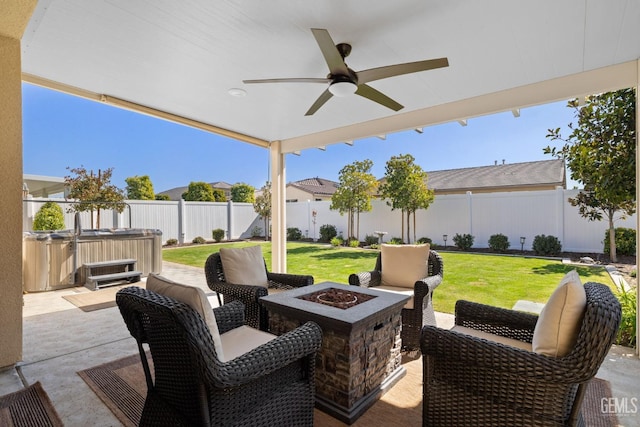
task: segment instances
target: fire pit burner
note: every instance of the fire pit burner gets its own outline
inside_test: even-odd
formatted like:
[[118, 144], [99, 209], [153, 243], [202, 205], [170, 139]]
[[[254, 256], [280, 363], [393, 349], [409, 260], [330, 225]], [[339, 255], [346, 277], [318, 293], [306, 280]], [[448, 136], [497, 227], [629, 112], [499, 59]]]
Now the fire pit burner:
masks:
[[334, 288], [328, 288], [308, 294], [297, 297], [297, 298], [312, 302], [323, 304], [342, 309], [347, 309], [374, 298], [376, 298], [376, 296], [365, 294], [344, 289]]

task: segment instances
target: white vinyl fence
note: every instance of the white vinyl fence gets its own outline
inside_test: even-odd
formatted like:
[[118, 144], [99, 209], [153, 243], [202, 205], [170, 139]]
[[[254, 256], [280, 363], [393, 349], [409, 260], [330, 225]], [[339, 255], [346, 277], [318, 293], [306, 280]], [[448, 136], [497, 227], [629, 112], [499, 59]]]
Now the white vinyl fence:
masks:
[[[416, 238], [429, 237], [437, 245], [444, 245], [443, 235], [448, 235], [447, 245], [453, 245], [453, 235], [468, 233], [475, 237], [474, 247], [487, 248], [490, 235], [500, 233], [508, 236], [511, 249], [520, 249], [520, 237], [525, 237], [524, 250], [530, 249], [536, 235], [544, 234], [559, 237], [564, 251], [602, 253], [604, 234], [608, 225], [606, 220], [590, 222], [580, 216], [577, 208], [571, 206], [566, 199], [576, 195], [578, 190], [554, 190], [451, 195], [438, 195], [428, 210], [418, 211], [416, 215]], [[128, 200], [126, 210], [120, 214], [109, 211], [101, 213], [101, 228], [129, 227], [161, 230], [163, 242], [174, 238], [181, 242], [189, 242], [199, 236], [211, 241], [211, 230], [218, 228], [225, 230], [225, 237], [229, 239], [249, 238], [258, 227], [263, 235], [264, 224], [248, 203], [214, 202], [155, 201]], [[287, 203], [287, 227], [300, 228], [303, 236], [318, 239], [321, 225], [332, 224], [346, 237], [347, 233], [347, 217], [329, 209], [329, 200]], [[385, 241], [402, 235], [400, 212], [391, 210], [384, 201], [374, 200], [372, 211], [360, 214], [359, 240], [378, 231], [386, 232]], [[29, 199], [24, 201], [23, 229], [30, 232], [35, 214], [47, 200], [59, 202], [65, 212], [69, 206], [61, 199]], [[626, 219], [618, 219], [614, 226], [636, 229], [635, 215]], [[81, 213], [82, 228], [91, 228], [90, 213]], [[68, 229], [74, 228], [74, 214], [65, 213], [65, 224]], [[312, 214], [316, 212], [315, 222]]]
[[[564, 251], [602, 253], [604, 234], [608, 226], [607, 220], [591, 222], [580, 216], [577, 208], [570, 205], [567, 199], [576, 195], [579, 190], [557, 190], [450, 195], [438, 195], [427, 210], [416, 212], [416, 238], [429, 237], [437, 245], [444, 245], [443, 235], [448, 235], [447, 245], [452, 246], [453, 235], [469, 233], [474, 236], [474, 247], [487, 248], [490, 235], [501, 233], [509, 237], [510, 249], [521, 249], [520, 237], [525, 237], [524, 250], [530, 250], [535, 235], [555, 235], [561, 242]], [[330, 202], [302, 202], [287, 204], [287, 227], [297, 227], [308, 237], [318, 238], [320, 226], [327, 224], [334, 225], [343, 236], [347, 238], [347, 217], [329, 209]], [[365, 235], [375, 235], [375, 231], [385, 231], [384, 241], [401, 236], [402, 219], [399, 211], [391, 211], [384, 201], [374, 199], [372, 211], [360, 214], [359, 240], [364, 240]], [[636, 215], [625, 219], [618, 219], [614, 226], [636, 229]], [[313, 225], [313, 210], [317, 212], [315, 225]], [[413, 242], [413, 217], [410, 236]]]

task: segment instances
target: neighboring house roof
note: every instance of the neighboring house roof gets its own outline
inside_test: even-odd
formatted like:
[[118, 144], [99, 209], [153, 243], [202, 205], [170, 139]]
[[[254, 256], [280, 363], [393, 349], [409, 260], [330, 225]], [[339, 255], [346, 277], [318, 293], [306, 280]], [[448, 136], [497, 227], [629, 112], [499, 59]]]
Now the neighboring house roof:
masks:
[[338, 183], [327, 179], [315, 177], [289, 183], [288, 186], [292, 186], [307, 192], [316, 196], [330, 196], [334, 194], [338, 187]]
[[226, 190], [230, 190], [232, 186], [233, 185], [226, 182], [220, 181], [217, 182], [210, 183], [210, 185], [214, 188]]
[[[159, 194], [165, 194], [169, 196], [170, 200], [174, 200], [177, 201], [181, 199], [183, 193], [188, 190], [188, 185], [183, 187], [178, 187], [158, 193]], [[217, 182], [208, 183], [215, 189], [220, 189], [224, 191], [226, 196], [229, 197], [230, 195], [230, 190], [233, 185], [226, 182], [219, 181]]]
[[508, 164], [503, 163], [487, 166], [445, 170], [428, 172], [428, 187], [434, 189], [436, 193], [463, 193], [468, 191], [477, 192], [506, 191], [516, 191], [553, 189], [559, 186], [566, 188], [566, 174], [564, 161], [560, 159], [537, 161]]

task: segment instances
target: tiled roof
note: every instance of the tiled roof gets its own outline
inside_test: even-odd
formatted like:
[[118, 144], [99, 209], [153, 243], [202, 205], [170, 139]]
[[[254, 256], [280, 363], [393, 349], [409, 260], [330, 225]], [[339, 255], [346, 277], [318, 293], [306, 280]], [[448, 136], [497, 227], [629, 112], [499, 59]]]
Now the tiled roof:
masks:
[[296, 187], [302, 190], [315, 195], [327, 195], [329, 196], [334, 194], [338, 186], [338, 183], [333, 181], [321, 178], [315, 177], [317, 178], [310, 178], [294, 182], [289, 183], [289, 185]]
[[454, 191], [480, 189], [505, 188], [513, 187], [566, 186], [565, 169], [564, 161], [560, 159], [537, 161], [520, 163], [504, 164], [499, 163], [495, 165], [427, 172], [428, 176], [428, 187], [438, 191]]

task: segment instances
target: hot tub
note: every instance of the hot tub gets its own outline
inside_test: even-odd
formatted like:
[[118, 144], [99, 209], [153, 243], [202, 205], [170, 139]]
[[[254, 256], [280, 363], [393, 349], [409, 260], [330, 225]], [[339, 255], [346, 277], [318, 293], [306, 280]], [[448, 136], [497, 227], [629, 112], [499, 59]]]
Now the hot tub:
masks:
[[162, 231], [154, 229], [143, 229], [124, 228], [120, 229], [87, 229], [76, 233], [73, 229], [53, 232], [23, 232], [23, 289], [27, 292], [45, 291], [84, 285], [85, 281], [83, 263], [100, 262], [122, 259], [133, 259], [137, 261], [136, 269], [146, 276], [151, 272], [160, 273], [162, 269]]

